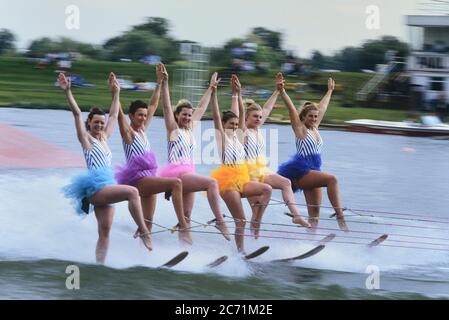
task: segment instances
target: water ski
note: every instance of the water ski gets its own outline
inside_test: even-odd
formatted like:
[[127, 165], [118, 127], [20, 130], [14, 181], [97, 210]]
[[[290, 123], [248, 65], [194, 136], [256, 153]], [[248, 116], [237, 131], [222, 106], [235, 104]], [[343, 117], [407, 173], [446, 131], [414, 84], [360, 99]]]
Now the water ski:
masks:
[[333, 240], [336, 236], [336, 234], [332, 233], [328, 235], [318, 242], [321, 245], [323, 245], [328, 243]]
[[315, 255], [321, 251], [325, 248], [325, 247], [326, 246], [321, 244], [310, 250], [298, 256], [287, 258], [274, 260], [271, 262], [287, 262], [295, 260], [300, 260], [308, 258]]
[[220, 265], [226, 261], [227, 261], [228, 257], [229, 256], [223, 255], [225, 256], [222, 256], [218, 258], [212, 262], [206, 265], [206, 267], [211, 268], [212, 268], [216, 267]]
[[370, 243], [367, 245], [370, 247], [374, 247], [380, 244], [385, 241], [388, 237], [388, 235], [387, 234], [383, 234], [383, 235], [374, 240]]
[[170, 268], [176, 265], [182, 261], [188, 256], [188, 252], [187, 251], [183, 251], [167, 262], [159, 267], [160, 268]]
[[269, 248], [269, 246], [264, 246], [256, 250], [251, 253], [244, 256], [244, 258], [245, 260], [249, 260], [259, 256], [266, 252]]

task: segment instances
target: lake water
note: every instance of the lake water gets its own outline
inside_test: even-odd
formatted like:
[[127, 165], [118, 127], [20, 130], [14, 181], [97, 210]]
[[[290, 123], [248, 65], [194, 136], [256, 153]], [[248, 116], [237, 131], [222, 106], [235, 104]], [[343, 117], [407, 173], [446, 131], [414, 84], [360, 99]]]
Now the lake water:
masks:
[[[135, 229], [125, 203], [117, 205], [106, 267], [95, 265], [96, 223], [94, 216], [78, 217], [60, 191], [80, 169], [0, 169], [0, 299], [261, 299], [306, 299], [449, 298], [449, 140], [362, 134], [321, 130], [324, 143], [323, 170], [338, 175], [344, 207], [365, 209], [356, 213], [347, 210], [348, 226], [354, 231], [346, 235], [335, 230], [335, 221], [326, 219], [332, 211], [323, 207], [322, 216], [320, 235], [307, 235], [303, 229], [290, 226], [290, 220], [284, 214], [285, 206], [271, 204], [265, 215], [262, 236], [259, 240], [246, 239], [247, 250], [251, 251], [263, 245], [270, 245], [270, 250], [250, 263], [242, 261], [237, 254], [234, 243], [225, 241], [211, 228], [195, 228], [209, 233], [193, 233], [194, 246], [186, 248], [179, 245], [176, 235], [165, 231], [153, 236], [154, 250], [149, 254], [139, 242], [131, 237]], [[0, 122], [13, 126], [68, 150], [81, 153], [81, 148], [76, 139], [72, 116], [68, 111], [0, 109]], [[274, 140], [269, 150], [284, 162], [294, 151], [294, 137], [290, 126], [266, 125]], [[166, 161], [166, 140], [163, 119], [155, 118], [148, 132], [148, 137], [161, 165]], [[308, 259], [284, 264], [270, 262], [270, 260], [297, 255], [314, 247], [314, 241], [333, 231], [337, 236], [322, 252]], [[158, 224], [170, 227], [176, 223], [171, 204], [159, 196], [155, 220]], [[192, 218], [203, 223], [213, 217], [205, 197], [197, 194]], [[65, 286], [67, 265], [76, 265], [80, 268], [81, 290], [67, 290]], [[183, 250], [189, 250], [189, 256], [172, 270], [163, 270], [155, 268]], [[109, 143], [114, 155], [114, 165], [122, 162], [124, 157], [117, 127]], [[229, 260], [216, 269], [207, 269], [205, 265], [221, 255], [229, 255]], [[389, 234], [389, 239], [377, 248], [368, 248], [365, 244], [385, 233]], [[379, 281], [379, 289], [367, 290], [367, 278]], [[197, 165], [198, 172], [207, 175], [214, 165]], [[209, 120], [202, 123], [202, 133], [213, 125]], [[297, 203], [304, 204], [303, 194], [297, 194]], [[376, 211], [403, 213], [399, 215], [381, 214]], [[279, 191], [274, 191], [273, 199], [281, 199]], [[323, 206], [330, 206], [324, 194]], [[229, 215], [222, 201], [223, 211]], [[245, 201], [246, 213], [250, 209]], [[211, 150], [202, 149], [205, 155]], [[274, 238], [280, 235], [285, 239]]]

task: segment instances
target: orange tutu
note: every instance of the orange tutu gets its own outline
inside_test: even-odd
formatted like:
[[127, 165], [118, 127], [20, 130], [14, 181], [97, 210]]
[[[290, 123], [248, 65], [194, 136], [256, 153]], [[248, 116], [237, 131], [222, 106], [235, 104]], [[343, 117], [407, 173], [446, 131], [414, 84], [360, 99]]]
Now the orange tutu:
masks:
[[243, 188], [246, 183], [250, 182], [250, 178], [246, 164], [238, 164], [233, 166], [229, 165], [222, 165], [216, 169], [211, 172], [210, 176], [218, 181], [219, 191], [221, 195], [228, 191], [237, 191], [242, 194]]
[[255, 159], [248, 159], [246, 162], [251, 181], [264, 182], [264, 178], [267, 174], [268, 175], [273, 173], [266, 167], [267, 161], [265, 157], [261, 156], [260, 156]]

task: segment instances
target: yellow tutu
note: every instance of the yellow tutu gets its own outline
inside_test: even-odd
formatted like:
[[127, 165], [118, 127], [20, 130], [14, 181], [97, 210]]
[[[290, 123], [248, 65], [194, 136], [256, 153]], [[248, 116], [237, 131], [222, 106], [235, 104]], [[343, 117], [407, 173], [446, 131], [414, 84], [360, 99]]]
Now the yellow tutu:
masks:
[[268, 175], [273, 173], [266, 167], [267, 161], [265, 157], [264, 156], [260, 156], [255, 159], [249, 160], [246, 161], [246, 163], [251, 181], [252, 181], [264, 182], [264, 178], [267, 174]]
[[211, 172], [210, 176], [217, 180], [220, 194], [223, 194], [228, 191], [237, 191], [242, 194], [243, 188], [246, 183], [250, 182], [250, 178], [246, 164], [238, 164], [233, 166], [229, 165], [222, 165], [216, 169]]

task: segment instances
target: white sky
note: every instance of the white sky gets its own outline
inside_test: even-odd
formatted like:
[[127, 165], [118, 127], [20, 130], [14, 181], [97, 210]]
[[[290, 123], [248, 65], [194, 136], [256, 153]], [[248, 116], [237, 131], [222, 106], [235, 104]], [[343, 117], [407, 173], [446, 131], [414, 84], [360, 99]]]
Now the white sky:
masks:
[[[157, 0], [133, 0], [123, 1], [101, 0], [0, 0], [0, 28], [10, 29], [18, 38], [18, 47], [23, 48], [28, 46], [31, 40], [45, 36], [66, 36], [81, 41], [98, 44], [127, 30], [130, 26], [144, 22], [145, 17], [164, 17], [172, 24], [171, 35], [180, 40], [189, 40], [196, 41], [208, 46], [220, 46], [230, 39], [248, 34], [251, 28], [259, 26], [284, 33], [283, 48], [293, 50], [302, 57], [308, 57], [313, 49], [317, 49], [326, 54], [330, 54], [346, 46], [357, 46], [367, 39], [374, 39], [384, 35], [393, 35], [407, 41], [407, 30], [403, 24], [405, 14], [425, 14], [426, 12], [417, 10], [424, 0], [269, 0]], [[80, 30], [68, 30], [65, 25], [67, 16], [65, 10], [68, 5], [77, 5], [80, 10]], [[365, 9], [371, 4], [379, 7], [380, 29], [369, 30], [365, 23], [368, 17]]]

